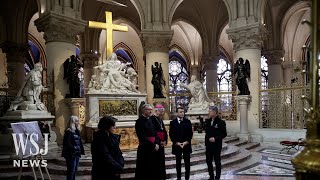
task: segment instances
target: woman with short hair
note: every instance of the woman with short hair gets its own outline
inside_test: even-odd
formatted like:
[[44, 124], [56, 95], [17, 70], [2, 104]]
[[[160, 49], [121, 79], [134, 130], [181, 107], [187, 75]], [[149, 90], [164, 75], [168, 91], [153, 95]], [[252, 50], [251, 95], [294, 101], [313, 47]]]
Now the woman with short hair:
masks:
[[93, 134], [93, 140], [91, 145], [92, 163], [93, 163], [92, 168], [92, 180], [120, 180], [120, 173], [122, 172], [124, 165], [124, 159], [121, 151], [119, 146], [120, 140], [120, 136], [115, 134], [114, 133], [116, 127], [115, 124], [117, 119], [111, 116], [106, 116], [101, 118], [98, 124], [98, 131]]

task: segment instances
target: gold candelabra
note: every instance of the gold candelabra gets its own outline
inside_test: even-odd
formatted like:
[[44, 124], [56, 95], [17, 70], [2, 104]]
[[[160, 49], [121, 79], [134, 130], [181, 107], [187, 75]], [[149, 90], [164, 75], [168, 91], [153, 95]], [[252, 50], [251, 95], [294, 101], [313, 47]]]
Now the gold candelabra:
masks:
[[304, 97], [308, 102], [310, 106], [309, 108], [305, 108], [307, 133], [306, 136], [306, 145], [303, 151], [297, 154], [292, 160], [293, 165], [296, 171], [296, 179], [303, 180], [319, 179], [320, 175], [320, 122], [319, 99], [319, 63], [318, 59], [320, 43], [319, 34], [320, 26], [320, 20], [318, 11], [320, 8], [320, 2], [317, 0], [311, 0], [311, 22], [307, 22], [311, 28], [311, 49], [310, 72], [306, 72], [310, 74], [310, 97]]

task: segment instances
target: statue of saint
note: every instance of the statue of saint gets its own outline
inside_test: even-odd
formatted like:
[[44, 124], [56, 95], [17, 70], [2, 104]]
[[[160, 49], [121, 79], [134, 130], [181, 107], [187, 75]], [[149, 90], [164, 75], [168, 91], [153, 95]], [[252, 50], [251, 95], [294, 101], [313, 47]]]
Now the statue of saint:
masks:
[[246, 60], [245, 64], [243, 58], [239, 58], [236, 62], [234, 66], [234, 70], [233, 72], [236, 77], [236, 83], [238, 87], [239, 91], [238, 95], [250, 95], [250, 92], [247, 83], [247, 78], [250, 78], [250, 64], [248, 60]]
[[9, 110], [14, 111], [18, 109], [23, 110], [39, 110], [43, 111], [47, 110], [46, 106], [42, 103], [40, 98], [40, 94], [42, 91], [46, 91], [47, 89], [43, 87], [42, 82], [42, 72], [43, 70], [42, 65], [39, 61], [39, 63], [36, 63], [34, 69], [29, 72], [26, 77], [24, 82], [19, 90], [15, 99], [11, 104]]
[[152, 65], [152, 73], [153, 77], [152, 78], [152, 82], [154, 89], [154, 98], [164, 98], [164, 96], [162, 90], [162, 85], [166, 86], [165, 85], [165, 83], [166, 83], [163, 76], [163, 71], [161, 65], [161, 63], [155, 62], [155, 66]]
[[69, 94], [66, 94], [66, 98], [80, 98], [80, 80], [79, 76], [80, 68], [82, 65], [77, 59], [74, 55], [73, 55], [64, 62], [64, 79], [67, 79], [67, 83], [69, 84]]
[[197, 80], [195, 75], [192, 75], [191, 78], [191, 82], [187, 85], [180, 83], [178, 85], [189, 90], [192, 96], [190, 100], [190, 102], [188, 106], [189, 107], [188, 110], [190, 110], [193, 108], [200, 108], [203, 110], [207, 109], [209, 106], [209, 100], [210, 100], [204, 88], [202, 83], [198, 80]]

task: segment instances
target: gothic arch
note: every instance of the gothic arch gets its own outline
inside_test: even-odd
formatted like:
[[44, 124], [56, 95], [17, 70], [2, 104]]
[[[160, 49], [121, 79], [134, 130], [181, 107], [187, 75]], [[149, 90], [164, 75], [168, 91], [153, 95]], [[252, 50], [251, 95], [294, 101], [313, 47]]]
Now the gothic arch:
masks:
[[[181, 49], [183, 49], [183, 51], [188, 59], [189, 63], [187, 64], [192, 65], [194, 65], [199, 64], [202, 45], [202, 40], [201, 36], [198, 31], [193, 25], [188, 23], [184, 21], [178, 21], [173, 24], [172, 23], [172, 28], [174, 31], [174, 35], [171, 42], [172, 44], [171, 46], [175, 45]], [[190, 67], [191, 66], [187, 67], [190, 68]]]
[[[242, 1], [243, 3], [246, 2], [248, 3], [244, 5], [246, 13], [247, 13], [246, 16], [249, 16], [248, 13], [253, 13], [254, 18], [255, 16], [255, 21], [264, 24], [264, 19], [265, 9], [267, 1], [265, 0], [250, 0], [246, 1]], [[223, 0], [224, 4], [225, 3], [229, 16], [229, 23], [231, 23], [235, 21], [238, 17], [239, 1], [231, 0]], [[231, 24], [230, 27], [233, 27]]]
[[169, 9], [169, 15], [168, 17], [169, 21], [169, 25], [171, 26], [174, 13], [177, 8], [183, 1], [184, 0], [175, 0], [172, 6], [171, 7], [170, 11]]
[[118, 44], [114, 46], [113, 50], [114, 52], [119, 49], [121, 48], [125, 50], [129, 55], [132, 59], [134, 68], [138, 73], [138, 64], [137, 60], [138, 61], [135, 54], [131, 48], [123, 42], [122, 42], [118, 43]]
[[142, 30], [145, 24], [144, 18], [142, 17], [145, 17], [145, 14], [139, 0], [130, 0], [136, 9], [139, 15], [141, 24], [140, 30], [141, 28]]
[[174, 44], [170, 46], [169, 49], [170, 49], [169, 52], [175, 49], [177, 49], [181, 54], [182, 52], [182, 56], [185, 58], [187, 65], [186, 63], [187, 67], [187, 70], [190, 71], [191, 67], [191, 63], [190, 58], [187, 54], [185, 50], [183, 48], [176, 44]]
[[281, 28], [281, 38], [284, 50], [285, 50], [285, 61], [297, 60], [299, 61], [303, 58], [302, 56], [303, 52], [301, 48], [304, 45], [310, 34], [309, 28], [307, 24], [302, 24], [303, 19], [310, 19], [310, 7], [308, 2], [302, 1], [298, 1], [300, 2], [295, 3], [286, 13], [282, 21]]

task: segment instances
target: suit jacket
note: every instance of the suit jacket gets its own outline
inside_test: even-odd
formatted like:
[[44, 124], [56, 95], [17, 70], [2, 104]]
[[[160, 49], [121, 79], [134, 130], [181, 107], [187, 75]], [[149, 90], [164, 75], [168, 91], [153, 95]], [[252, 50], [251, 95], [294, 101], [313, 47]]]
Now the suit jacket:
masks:
[[[220, 117], [217, 116], [213, 121], [212, 118], [208, 119], [206, 119], [205, 128], [205, 134], [206, 132], [205, 139], [205, 145], [210, 148], [222, 148], [222, 141], [227, 135], [226, 129], [226, 125], [225, 121], [221, 120]], [[213, 142], [213, 143], [209, 141], [209, 137], [210, 138], [213, 137], [215, 138], [215, 142]]]
[[[191, 141], [193, 136], [193, 133], [191, 121], [185, 118], [183, 118], [183, 122], [182, 120], [180, 124], [177, 119], [177, 118], [171, 121], [170, 122], [170, 126], [169, 135], [172, 142], [173, 143], [172, 148], [172, 154], [177, 155], [181, 155], [182, 151], [184, 153], [192, 153]], [[181, 143], [186, 141], [190, 142], [182, 149], [179, 147], [175, 145], [177, 141]]]

